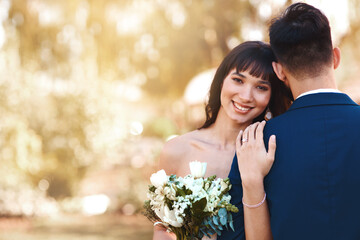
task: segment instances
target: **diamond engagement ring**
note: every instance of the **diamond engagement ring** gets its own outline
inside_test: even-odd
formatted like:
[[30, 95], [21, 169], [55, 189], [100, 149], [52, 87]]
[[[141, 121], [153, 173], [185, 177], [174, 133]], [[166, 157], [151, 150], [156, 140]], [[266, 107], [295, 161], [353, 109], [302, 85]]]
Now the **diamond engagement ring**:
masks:
[[247, 138], [243, 138], [242, 141], [242, 143], [248, 142], [248, 139]]

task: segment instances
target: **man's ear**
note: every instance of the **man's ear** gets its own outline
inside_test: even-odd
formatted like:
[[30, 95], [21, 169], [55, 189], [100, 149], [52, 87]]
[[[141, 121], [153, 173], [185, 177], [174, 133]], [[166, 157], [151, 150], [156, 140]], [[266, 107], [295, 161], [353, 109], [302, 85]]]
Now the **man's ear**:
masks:
[[340, 65], [341, 53], [340, 49], [337, 47], [336, 46], [333, 50], [333, 59], [334, 69], [335, 69]]
[[283, 67], [280, 63], [274, 62], [272, 62], [272, 66], [274, 71], [279, 79], [284, 82], [286, 81], [286, 77], [284, 73]]

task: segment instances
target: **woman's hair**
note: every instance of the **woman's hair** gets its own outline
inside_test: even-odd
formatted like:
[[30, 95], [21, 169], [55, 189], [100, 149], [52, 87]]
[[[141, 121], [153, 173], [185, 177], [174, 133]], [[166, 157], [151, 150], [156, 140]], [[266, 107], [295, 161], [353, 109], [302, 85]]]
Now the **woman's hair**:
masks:
[[[290, 90], [285, 86], [283, 82], [278, 79], [272, 67], [272, 62], [276, 60], [270, 45], [260, 41], [248, 41], [239, 45], [232, 50], [230, 52], [221, 63], [216, 72], [209, 91], [209, 100], [205, 107], [206, 117], [205, 123], [198, 129], [206, 128], [212, 125], [215, 121], [217, 117], [221, 104], [220, 98], [223, 82], [226, 77], [232, 69], [236, 68], [237, 72], [249, 71], [249, 74], [255, 77], [270, 81], [271, 87], [271, 96], [268, 107], [274, 117], [279, 115], [287, 110], [290, 105], [292, 96]], [[253, 120], [254, 122], [264, 120], [265, 111]]]

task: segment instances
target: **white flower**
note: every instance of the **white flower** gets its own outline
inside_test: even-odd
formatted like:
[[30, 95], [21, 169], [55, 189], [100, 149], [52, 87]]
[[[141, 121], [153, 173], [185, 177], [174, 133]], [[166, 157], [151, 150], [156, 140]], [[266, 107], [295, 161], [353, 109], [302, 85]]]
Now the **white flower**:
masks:
[[205, 186], [204, 184], [204, 190], [208, 190], [210, 186], [209, 182], [206, 182]]
[[220, 182], [221, 186], [221, 187], [220, 191], [223, 192], [228, 186], [228, 184], [223, 181]]
[[164, 204], [163, 204], [159, 206], [158, 206], [155, 208], [153, 208], [154, 211], [159, 218], [164, 222], [164, 215], [165, 217], [164, 208]]
[[222, 200], [223, 201], [227, 203], [230, 203], [231, 199], [231, 195], [223, 195]]
[[186, 188], [190, 189], [190, 188], [194, 183], [194, 178], [190, 175], [188, 175], [184, 177], [183, 182], [183, 186], [184, 184]]
[[164, 192], [162, 187], [160, 187], [156, 189], [155, 192], [154, 200], [159, 201], [163, 201], [165, 196], [164, 197]]
[[171, 225], [175, 227], [181, 227], [183, 222], [183, 218], [180, 216], [179, 216], [178, 212], [174, 209], [175, 210], [170, 210], [167, 205], [166, 207], [165, 205], [164, 210], [165, 215], [164, 217], [164, 221], [169, 223]]
[[171, 186], [170, 187], [166, 186], [164, 189], [164, 193], [167, 198], [171, 200], [176, 200], [176, 193], [175, 189]]
[[166, 184], [168, 180], [168, 176], [167, 176], [165, 171], [163, 169], [151, 175], [150, 180], [152, 185], [153, 185], [157, 188]]
[[149, 187], [148, 197], [150, 200], [150, 206], [156, 216], [160, 218], [162, 223], [166, 226], [179, 228], [188, 223], [187, 220], [192, 216], [187, 216], [194, 203], [204, 198], [206, 199], [206, 205], [203, 211], [208, 213], [212, 216], [217, 214], [220, 209], [230, 202], [231, 196], [227, 193], [230, 187], [229, 181], [227, 180], [210, 178], [213, 180], [204, 179], [204, 175], [206, 170], [206, 163], [196, 162], [192, 162], [189, 164], [191, 173], [183, 178], [174, 176], [172, 177], [167, 176], [164, 170], [161, 170], [151, 176], [150, 180], [153, 186]]
[[196, 161], [192, 161], [194, 162], [190, 162], [189, 164], [191, 175], [195, 177], [196, 178], [201, 178], [205, 176], [206, 169], [207, 165], [207, 163], [203, 163]]
[[156, 214], [162, 221], [171, 225], [175, 227], [181, 227], [183, 224], [183, 219], [180, 215], [182, 214], [178, 213], [174, 208], [174, 210], [170, 210], [167, 205], [162, 206], [162, 207], [155, 209], [154, 210]]

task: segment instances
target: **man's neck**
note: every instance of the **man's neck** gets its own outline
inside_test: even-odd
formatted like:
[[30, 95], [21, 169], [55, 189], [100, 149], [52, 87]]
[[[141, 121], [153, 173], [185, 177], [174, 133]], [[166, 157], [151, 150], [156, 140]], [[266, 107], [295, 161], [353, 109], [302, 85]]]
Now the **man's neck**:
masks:
[[300, 95], [309, 91], [311, 91], [319, 89], [337, 89], [336, 82], [333, 74], [331, 73], [325, 75], [325, 74], [311, 78], [295, 79], [296, 78], [290, 79], [289, 78], [290, 86], [291, 90], [294, 98], [295, 99]]
[[340, 91], [336, 89], [327, 88], [325, 89], [321, 89], [311, 90], [303, 93], [299, 95], [296, 99], [297, 99], [303, 96], [317, 93], [341, 93]]

